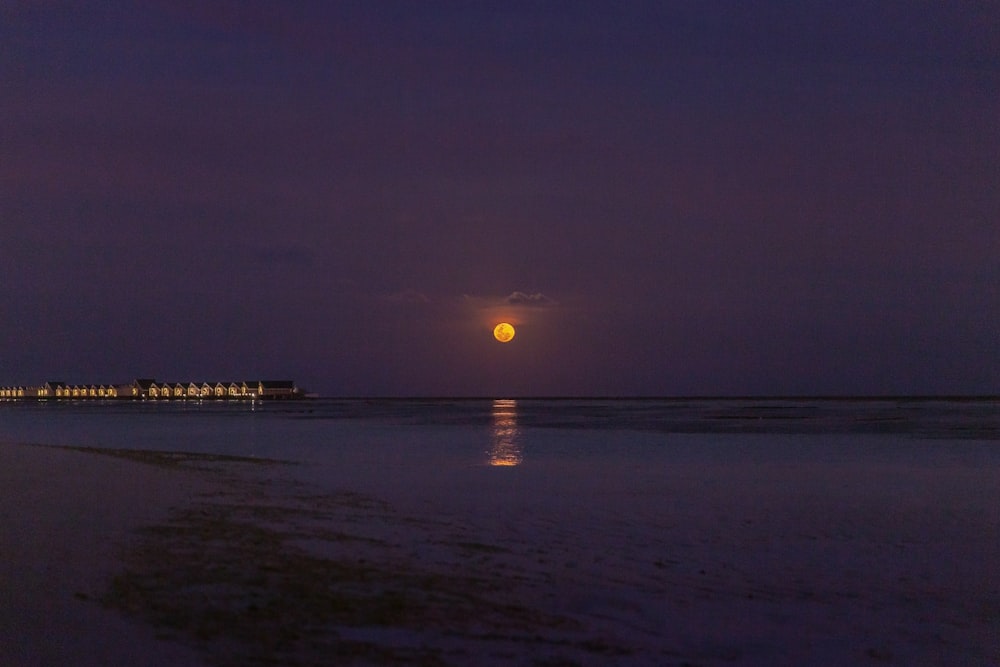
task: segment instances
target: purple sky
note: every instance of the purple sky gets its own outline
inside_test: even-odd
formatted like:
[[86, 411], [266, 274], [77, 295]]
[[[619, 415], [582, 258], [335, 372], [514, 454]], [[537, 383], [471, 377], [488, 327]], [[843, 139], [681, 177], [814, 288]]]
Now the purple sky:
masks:
[[[179, 380], [291, 377], [312, 390], [331, 395], [571, 395], [1000, 393], [1000, 2], [496, 2], [80, 2], [11, 0], [0, 9], [0, 383], [129, 381], [134, 375]], [[517, 338], [505, 346], [492, 340], [492, 326], [502, 318], [517, 325]]]

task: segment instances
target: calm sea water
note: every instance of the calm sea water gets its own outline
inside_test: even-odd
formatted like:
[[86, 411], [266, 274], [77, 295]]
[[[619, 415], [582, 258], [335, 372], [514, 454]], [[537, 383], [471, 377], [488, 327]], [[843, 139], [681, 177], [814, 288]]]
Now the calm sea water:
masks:
[[349, 451], [449, 465], [523, 465], [591, 457], [622, 457], [803, 456], [824, 458], [856, 455], [861, 447], [867, 456], [940, 449], [943, 445], [955, 455], [987, 456], [1000, 447], [1000, 399], [808, 400], [744, 399], [648, 400], [404, 400], [320, 399], [295, 402], [0, 402], [0, 441], [201, 452], [279, 458], [300, 461], [328, 461]]

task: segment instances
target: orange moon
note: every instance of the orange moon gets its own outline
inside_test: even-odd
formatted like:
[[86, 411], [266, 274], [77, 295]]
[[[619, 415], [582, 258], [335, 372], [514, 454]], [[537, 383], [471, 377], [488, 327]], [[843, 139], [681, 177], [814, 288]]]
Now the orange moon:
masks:
[[493, 331], [494, 336], [500, 343], [506, 343], [512, 340], [515, 335], [515, 330], [513, 326], [506, 322], [502, 322], [497, 324]]

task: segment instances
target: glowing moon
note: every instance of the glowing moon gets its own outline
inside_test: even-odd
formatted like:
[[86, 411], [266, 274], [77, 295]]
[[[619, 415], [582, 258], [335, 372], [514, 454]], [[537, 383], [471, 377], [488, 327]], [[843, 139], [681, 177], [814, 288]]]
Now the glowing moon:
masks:
[[494, 336], [499, 342], [506, 343], [512, 340], [515, 335], [515, 330], [513, 326], [506, 322], [502, 322], [497, 324], [493, 332]]

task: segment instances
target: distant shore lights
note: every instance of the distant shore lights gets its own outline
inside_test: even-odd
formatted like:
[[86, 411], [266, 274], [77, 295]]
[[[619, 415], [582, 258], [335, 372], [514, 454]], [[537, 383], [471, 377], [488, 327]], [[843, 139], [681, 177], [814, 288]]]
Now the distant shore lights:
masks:
[[70, 384], [60, 381], [50, 381], [38, 386], [0, 386], [0, 400], [23, 400], [27, 399], [48, 400], [85, 400], [89, 399], [108, 400], [130, 399], [135, 400], [210, 400], [249, 400], [292, 399], [303, 398], [305, 393], [291, 380], [262, 380], [211, 382], [163, 382], [153, 379], [140, 379], [125, 384]]

